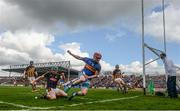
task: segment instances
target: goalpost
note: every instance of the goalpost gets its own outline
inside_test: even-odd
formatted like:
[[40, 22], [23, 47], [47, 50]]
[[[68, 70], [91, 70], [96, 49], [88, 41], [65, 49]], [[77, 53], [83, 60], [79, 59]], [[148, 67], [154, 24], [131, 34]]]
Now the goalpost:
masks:
[[[158, 55], [154, 50], [162, 52], [164, 52], [157, 49], [150, 47], [146, 44], [145, 45], [144, 32], [144, 0], [141, 0], [141, 5], [142, 11], [141, 9], [142, 13], [142, 58], [143, 70], [142, 74], [143, 72], [143, 87], [144, 95], [146, 95], [146, 68], [145, 66], [159, 59], [159, 57], [147, 63], [145, 63], [145, 47], [152, 51], [154, 54]], [[165, 19], [164, 4], [164, 0], [162, 0], [162, 4], [163, 16], [163, 29], [164, 43], [164, 51], [166, 54], [166, 40], [165, 25]]]

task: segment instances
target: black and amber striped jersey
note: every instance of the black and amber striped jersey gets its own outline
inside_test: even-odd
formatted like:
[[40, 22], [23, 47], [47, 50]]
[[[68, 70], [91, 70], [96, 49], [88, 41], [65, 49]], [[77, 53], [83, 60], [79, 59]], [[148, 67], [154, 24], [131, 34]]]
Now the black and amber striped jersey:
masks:
[[123, 77], [122, 76], [121, 71], [120, 69], [115, 69], [113, 72], [113, 77], [114, 79], [119, 78]]
[[25, 70], [25, 75], [28, 77], [35, 77], [36, 75], [35, 76], [36, 72], [36, 68], [33, 66], [28, 66]]

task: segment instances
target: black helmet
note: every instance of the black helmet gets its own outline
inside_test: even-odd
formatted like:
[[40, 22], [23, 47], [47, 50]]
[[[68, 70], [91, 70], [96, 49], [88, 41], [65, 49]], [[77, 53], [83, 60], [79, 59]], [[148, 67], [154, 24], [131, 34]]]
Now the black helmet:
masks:
[[115, 68], [119, 68], [119, 67], [118, 63], [115, 67]]
[[33, 65], [34, 62], [32, 61], [30, 61], [30, 65]]

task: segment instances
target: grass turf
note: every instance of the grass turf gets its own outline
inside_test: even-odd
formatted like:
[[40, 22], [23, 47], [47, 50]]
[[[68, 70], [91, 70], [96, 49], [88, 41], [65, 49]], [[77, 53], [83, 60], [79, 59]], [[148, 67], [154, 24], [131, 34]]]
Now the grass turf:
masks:
[[[171, 99], [166, 97], [148, 96], [144, 96], [142, 92], [138, 91], [130, 91], [126, 94], [124, 94], [115, 90], [109, 89], [89, 89], [88, 93], [87, 95], [82, 97], [78, 96], [74, 98], [70, 101], [67, 100], [67, 98], [59, 98], [56, 100], [48, 100], [37, 98], [39, 99], [35, 99], [35, 95], [36, 96], [40, 95], [36, 92], [37, 93], [32, 93], [30, 87], [16, 87], [0, 86], [0, 110], [11, 110], [32, 109], [46, 109], [55, 110], [57, 109], [62, 110], [60, 109], [67, 110], [95, 110], [93, 109], [100, 110], [140, 110], [138, 109], [145, 110], [180, 110], [180, 100], [179, 98], [175, 99]], [[70, 94], [75, 90], [79, 90], [77, 89], [73, 89], [68, 93]], [[129, 98], [131, 97], [136, 97], [134, 98]], [[43, 89], [40, 91], [43, 92]], [[107, 100], [106, 102], [103, 100]]]

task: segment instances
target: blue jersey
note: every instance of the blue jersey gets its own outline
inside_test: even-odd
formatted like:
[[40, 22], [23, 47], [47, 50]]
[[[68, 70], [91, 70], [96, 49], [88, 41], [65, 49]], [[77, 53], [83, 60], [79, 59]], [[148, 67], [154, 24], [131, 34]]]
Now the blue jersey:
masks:
[[94, 75], [97, 70], [99, 73], [101, 69], [101, 65], [97, 62], [90, 58], [86, 58], [86, 57], [82, 59], [86, 64], [82, 71], [83, 73], [89, 76], [90, 76]]

